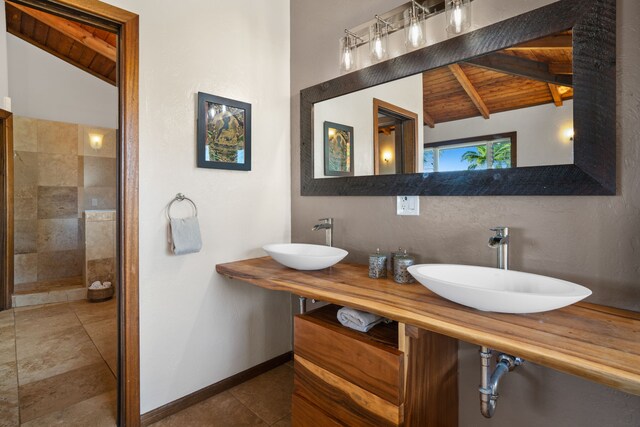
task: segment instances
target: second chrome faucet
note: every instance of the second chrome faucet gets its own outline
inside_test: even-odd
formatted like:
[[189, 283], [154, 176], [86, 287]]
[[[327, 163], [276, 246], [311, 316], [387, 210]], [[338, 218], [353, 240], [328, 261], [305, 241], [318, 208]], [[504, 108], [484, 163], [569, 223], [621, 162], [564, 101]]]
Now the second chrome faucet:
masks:
[[312, 230], [315, 231], [323, 229], [325, 230], [326, 240], [326, 245], [332, 247], [333, 245], [333, 218], [322, 218], [322, 219], [317, 220], [321, 222], [313, 226]]

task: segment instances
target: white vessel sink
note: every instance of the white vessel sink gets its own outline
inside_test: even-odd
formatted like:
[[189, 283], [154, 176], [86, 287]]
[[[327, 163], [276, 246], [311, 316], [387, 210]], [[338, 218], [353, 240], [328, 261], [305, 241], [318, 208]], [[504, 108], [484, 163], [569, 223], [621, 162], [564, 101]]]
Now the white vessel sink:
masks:
[[484, 311], [507, 313], [532, 313], [552, 310], [573, 304], [589, 296], [592, 292], [587, 288], [571, 282], [534, 274], [486, 267], [445, 264], [422, 264], [409, 267], [408, 270], [421, 284], [442, 297], [460, 304]]
[[332, 266], [342, 260], [348, 253], [347, 251], [339, 248], [321, 245], [305, 244], [290, 243], [288, 244], [268, 244], [262, 248], [277, 262], [288, 267], [299, 270], [320, 270]]

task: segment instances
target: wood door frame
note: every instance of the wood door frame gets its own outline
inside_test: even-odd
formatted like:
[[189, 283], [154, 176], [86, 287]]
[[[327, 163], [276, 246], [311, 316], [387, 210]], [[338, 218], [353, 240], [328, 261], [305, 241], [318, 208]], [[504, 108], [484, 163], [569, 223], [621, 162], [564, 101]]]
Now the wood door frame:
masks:
[[114, 6], [95, 0], [11, 0], [19, 3], [49, 13], [116, 33], [118, 37], [117, 65], [118, 69], [117, 83], [119, 96], [118, 129], [118, 189], [117, 206], [119, 279], [118, 284], [118, 338], [119, 342], [118, 361], [118, 422], [119, 426], [136, 427], [140, 425], [139, 324], [138, 270], [139, 262], [138, 245], [139, 241], [138, 220], [138, 139], [139, 19], [137, 15]]
[[0, 311], [11, 308], [14, 283], [14, 232], [13, 209], [14, 198], [13, 191], [13, 114], [0, 108], [0, 160], [1, 164], [0, 183], [0, 196], [4, 203], [4, 208], [1, 213], [0, 236], [2, 242], [0, 252], [2, 254], [1, 265], [3, 273], [0, 284]]
[[397, 115], [412, 121], [414, 122], [413, 130], [414, 138], [414, 169], [419, 171], [418, 158], [418, 154], [420, 145], [418, 127], [418, 114], [409, 110], [403, 108], [382, 100], [373, 97], [373, 134], [374, 166], [374, 175], [379, 175], [379, 144], [378, 121], [379, 109], [387, 110]]

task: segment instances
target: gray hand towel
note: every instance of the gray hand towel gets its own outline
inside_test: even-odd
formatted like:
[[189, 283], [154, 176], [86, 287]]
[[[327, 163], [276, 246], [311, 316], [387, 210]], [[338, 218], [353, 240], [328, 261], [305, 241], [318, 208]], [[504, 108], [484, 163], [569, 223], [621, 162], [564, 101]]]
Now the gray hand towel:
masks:
[[171, 239], [171, 247], [172, 251], [175, 255], [179, 255], [200, 252], [202, 245], [198, 219], [194, 215], [193, 217], [183, 218], [175, 218], [170, 219]]
[[370, 313], [357, 310], [347, 307], [342, 307], [337, 314], [338, 319], [342, 325], [361, 332], [367, 332], [377, 324], [384, 320], [383, 317]]

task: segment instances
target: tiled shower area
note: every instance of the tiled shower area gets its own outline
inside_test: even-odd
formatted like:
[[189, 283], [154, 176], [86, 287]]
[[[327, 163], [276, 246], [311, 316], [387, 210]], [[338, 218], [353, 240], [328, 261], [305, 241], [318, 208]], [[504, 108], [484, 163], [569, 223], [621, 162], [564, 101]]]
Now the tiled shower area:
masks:
[[[116, 142], [116, 130], [16, 116], [14, 120], [14, 262], [15, 270], [13, 306], [17, 307], [47, 303], [72, 301], [86, 298], [86, 287], [95, 280], [115, 282]], [[103, 137], [100, 146], [89, 139], [97, 135]]]

